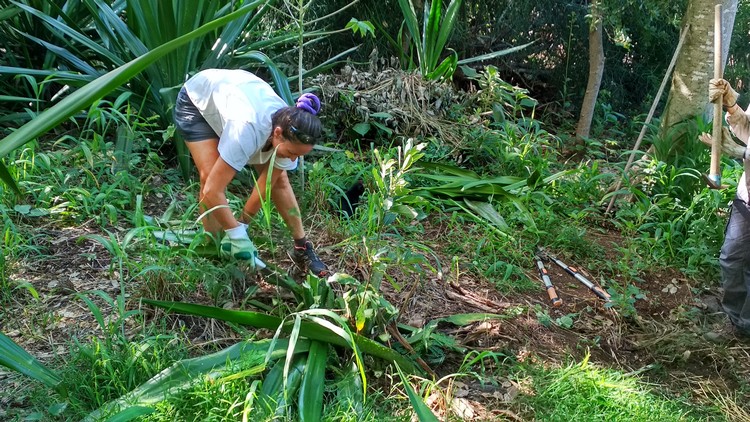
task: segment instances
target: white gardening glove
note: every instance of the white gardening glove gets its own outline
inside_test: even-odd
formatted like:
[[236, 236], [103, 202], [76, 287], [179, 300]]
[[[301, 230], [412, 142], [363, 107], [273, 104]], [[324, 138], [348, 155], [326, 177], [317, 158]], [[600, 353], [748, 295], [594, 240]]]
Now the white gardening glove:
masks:
[[252, 241], [251, 241], [247, 232], [247, 225], [240, 223], [240, 225], [231, 229], [225, 230], [225, 237], [222, 239], [220, 249], [223, 256], [229, 257], [237, 259], [246, 260], [251, 267], [255, 267], [258, 252]]
[[725, 79], [711, 79], [709, 82], [709, 101], [713, 103], [717, 101], [720, 97], [722, 100], [722, 104], [725, 108], [729, 108], [735, 105], [737, 101], [738, 94]]
[[[733, 158], [738, 158], [745, 159], [746, 147], [738, 144], [734, 141], [729, 131], [726, 127], [722, 127], [722, 143], [721, 148], [722, 152]], [[699, 135], [699, 140], [711, 148], [713, 142], [713, 138], [711, 134], [707, 133], [703, 133]]]

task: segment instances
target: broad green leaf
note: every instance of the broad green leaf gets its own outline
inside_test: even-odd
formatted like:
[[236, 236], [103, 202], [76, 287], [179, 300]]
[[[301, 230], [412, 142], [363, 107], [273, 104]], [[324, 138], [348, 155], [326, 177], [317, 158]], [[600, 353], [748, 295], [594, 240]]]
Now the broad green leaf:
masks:
[[60, 416], [65, 411], [68, 406], [68, 402], [63, 402], [61, 403], [55, 403], [48, 407], [47, 410], [52, 416]]
[[376, 121], [372, 121], [372, 125], [384, 132], [387, 136], [391, 136], [393, 134], [393, 130], [380, 123]]
[[106, 422], [127, 422], [132, 420], [155, 412], [155, 410], [153, 407], [139, 406], [134, 406], [127, 408], [106, 419]]
[[408, 379], [399, 366], [397, 365], [397, 370], [403, 385], [406, 391], [412, 406], [420, 422], [438, 422], [437, 418], [434, 414], [424, 402], [416, 393], [410, 384]]
[[61, 383], [60, 377], [55, 373], [42, 364], [35, 358], [4, 334], [0, 332], [0, 365], [21, 373], [34, 379], [41, 382], [48, 387], [54, 389], [64, 397], [67, 397], [67, 392], [65, 388]]
[[76, 69], [87, 75], [98, 76], [102, 73], [97, 70], [88, 63], [66, 49], [55, 45], [28, 34], [22, 33], [22, 35], [39, 44], [51, 52], [65, 60]]
[[15, 205], [13, 209], [18, 213], [24, 215], [25, 215], [29, 214], [31, 210], [31, 206], [29, 205], [22, 205], [18, 204], [20, 205]]
[[474, 211], [480, 216], [503, 231], [509, 228], [507, 224], [503, 218], [491, 204], [486, 202], [481, 202], [465, 199], [464, 201], [468, 207]]
[[[106, 416], [124, 411], [131, 407], [149, 407], [163, 400], [168, 396], [187, 390], [205, 377], [215, 379], [238, 372], [250, 370], [252, 374], [260, 374], [265, 368], [264, 357], [271, 344], [270, 340], [243, 341], [218, 352], [200, 357], [182, 360], [177, 362], [132, 391], [121, 397], [106, 404], [88, 415], [83, 421], [96, 421]], [[285, 356], [288, 343], [284, 340], [279, 340], [274, 346], [273, 358], [277, 359]], [[297, 351], [301, 353], [309, 350], [309, 344], [297, 343]]]
[[36, 98], [22, 97], [14, 96], [0, 95], [0, 102], [15, 102], [32, 103], [36, 103], [44, 101]]
[[[284, 385], [288, 385], [289, 370], [293, 360], [293, 357], [296, 344], [299, 339], [300, 330], [301, 326], [301, 317], [297, 316], [294, 320], [293, 328], [290, 333], [289, 342], [289, 346], [287, 349], [287, 353], [284, 368], [284, 372], [283, 377]], [[289, 402], [286, 388], [284, 396], [286, 402]]]
[[[455, 26], [456, 17], [461, 5], [461, 0], [453, 0], [449, 5], [445, 15], [440, 24], [440, 28], [436, 38], [434, 47], [436, 56], [434, 64], [437, 64], [437, 61], [445, 46]], [[447, 75], [452, 75], [453, 71], [457, 68], [454, 60], [452, 67], [452, 71]]]
[[74, 86], [78, 86], [93, 81], [94, 77], [90, 75], [86, 75], [65, 71], [40, 70], [14, 67], [4, 66], [0, 66], [0, 74], [9, 75], [27, 75], [37, 77], [41, 77], [48, 81], [53, 81], [62, 84], [70, 84]]
[[470, 189], [474, 187], [486, 185], [501, 185], [502, 187], [527, 180], [523, 178], [515, 176], [501, 176], [496, 178], [488, 179], [484, 179], [472, 181], [467, 183], [465, 187], [466, 190]]
[[[79, 31], [74, 30], [63, 22], [27, 5], [12, 1], [19, 7], [38, 18], [55, 30], [68, 37], [73, 41], [79, 43], [87, 48], [108, 59], [113, 63], [120, 65], [124, 64], [123, 60], [109, 50], [98, 44], [90, 38], [85, 36]], [[92, 71], [87, 74], [99, 74], [88, 66]], [[83, 68], [75, 66], [80, 70]], [[30, 39], [34, 39], [32, 36]], [[51, 45], [49, 43], [44, 44]]]
[[354, 131], [360, 135], [363, 136], [367, 134], [371, 128], [370, 124], [365, 122], [360, 122], [353, 126], [352, 129]]
[[422, 47], [424, 51], [424, 64], [420, 64], [423, 69], [422, 74], [426, 75], [432, 72], [436, 65], [442, 51], [437, 49], [437, 40], [441, 22], [442, 6], [442, 0], [429, 0], [424, 3], [423, 18]]
[[[300, 336], [341, 346], [352, 347], [352, 342], [364, 353], [392, 362], [397, 363], [408, 372], [413, 373], [417, 370], [413, 363], [401, 354], [370, 339], [356, 334], [351, 334], [351, 342], [333, 331], [330, 326], [325, 327], [317, 323], [303, 322], [300, 325]], [[274, 316], [254, 312], [231, 310], [215, 307], [178, 302], [161, 301], [149, 299], [140, 299], [143, 303], [180, 313], [213, 318], [229, 322], [274, 330], [282, 324], [282, 319]], [[288, 332], [292, 331], [289, 323], [285, 323], [281, 331]], [[308, 309], [308, 313], [314, 311]]]
[[453, 50], [452, 54], [445, 58], [441, 64], [425, 75], [425, 79], [430, 80], [436, 80], [440, 79], [444, 77], [448, 78], [454, 73], [457, 67], [457, 53]]
[[[505, 230], [509, 230], [506, 224], [506, 228], [501, 228], [503, 227], [496, 224], [491, 223], [489, 227], [493, 229], [495, 232], [503, 237], [513, 240], [516, 239]], [[483, 217], [478, 216], [463, 206], [459, 203], [452, 200], [451, 199], [450, 203], [460, 208], [468, 215], [480, 222], [484, 222], [488, 220], [481, 218]]]
[[411, 0], [399, 0], [399, 5], [405, 18], [405, 25], [407, 28], [411, 37], [412, 43], [416, 47], [419, 65], [422, 66], [425, 60], [425, 52], [421, 44], [418, 40], [422, 39], [419, 29], [415, 10]]
[[311, 344], [307, 362], [307, 367], [303, 378], [298, 401], [299, 415], [301, 422], [317, 422], [322, 419], [323, 405], [323, 394], [325, 390], [325, 376], [329, 347], [326, 343], [314, 341]]
[[359, 33], [363, 38], [369, 35], [375, 36], [374, 32], [374, 28], [373, 24], [367, 21], [360, 21], [355, 18], [351, 18], [351, 20], [346, 24], [345, 28], [351, 29], [354, 34]]
[[493, 319], [507, 319], [508, 317], [504, 315], [499, 314], [483, 313], [468, 313], [464, 314], [455, 314], [445, 317], [439, 319], [439, 321], [444, 321], [459, 326], [463, 326], [474, 323], [488, 320]]
[[189, 245], [193, 242], [194, 238], [200, 233], [202, 233], [197, 230], [187, 229], [175, 229], [171, 230], [161, 231], [156, 231], [150, 232], [154, 237], [159, 240]]
[[477, 56], [470, 58], [458, 60], [458, 65], [463, 65], [479, 61], [489, 60], [505, 55], [517, 52], [530, 46], [537, 41], [533, 41], [526, 44], [499, 51], [488, 53], [483, 55]]
[[163, 56], [190, 42], [190, 41], [250, 12], [262, 4], [263, 0], [256, 0], [225, 16], [210, 22], [187, 34], [166, 43], [94, 80], [63, 99], [57, 104], [39, 114], [37, 118], [27, 123], [0, 141], [0, 158], [7, 156], [11, 151], [45, 133], [88, 106], [106, 94], [121, 86]]

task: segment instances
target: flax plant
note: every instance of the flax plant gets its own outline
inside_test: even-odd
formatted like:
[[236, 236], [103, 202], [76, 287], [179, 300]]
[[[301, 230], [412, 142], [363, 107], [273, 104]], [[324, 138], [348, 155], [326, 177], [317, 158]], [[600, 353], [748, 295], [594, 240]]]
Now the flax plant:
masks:
[[[15, 2], [17, 7], [52, 28], [52, 33], [66, 48], [44, 41], [44, 45], [56, 54], [58, 60], [70, 64], [76, 71], [76, 78], [69, 78], [66, 82], [72, 87], [80, 87], [5, 138], [0, 141], [0, 159], [4, 158], [9, 152], [51, 130], [97, 100], [115, 91], [132, 90], [136, 102], [145, 101], [142, 112], [160, 115], [164, 126], [168, 126], [170, 113], [179, 86], [188, 73], [202, 66], [215, 67], [226, 62], [236, 40], [243, 39], [239, 35], [256, 24], [269, 9], [270, 0], [258, 0], [246, 3], [235, 10], [227, 2], [216, 0], [202, 0], [192, 7], [185, 7], [176, 2], [145, 0], [127, 2], [128, 21], [121, 20], [121, 9], [114, 8], [102, 0], [82, 0], [90, 12], [88, 21], [77, 22], [65, 14], [65, 10], [58, 10], [56, 15], [49, 15], [29, 5]], [[39, 70], [16, 67], [0, 66], [0, 73], [12, 75], [35, 74], [45, 76], [58, 74], [57, 70]], [[184, 177], [188, 175], [189, 157], [183, 144], [178, 140], [176, 145]], [[90, 25], [99, 35], [99, 42], [85, 35], [83, 27]], [[101, 64], [103, 68], [96, 69], [87, 64], [93, 61]], [[275, 75], [279, 81], [286, 78]], [[85, 76], [82, 86], [80, 75]], [[43, 42], [32, 38], [31, 42]], [[83, 61], [80, 56], [90, 57]]]

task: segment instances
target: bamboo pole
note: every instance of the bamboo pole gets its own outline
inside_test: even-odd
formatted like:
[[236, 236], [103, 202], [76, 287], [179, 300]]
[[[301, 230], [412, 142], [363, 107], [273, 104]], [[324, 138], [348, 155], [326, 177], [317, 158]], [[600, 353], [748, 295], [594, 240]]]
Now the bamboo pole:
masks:
[[[713, 141], [711, 149], [711, 160], [708, 181], [712, 188], [721, 188], [721, 171], [720, 166], [722, 135], [722, 113], [723, 96], [718, 98], [714, 104], [713, 127]], [[716, 4], [715, 9], [714, 34], [714, 79], [721, 79], [723, 74], [722, 69], [722, 45], [721, 22], [721, 4]]]

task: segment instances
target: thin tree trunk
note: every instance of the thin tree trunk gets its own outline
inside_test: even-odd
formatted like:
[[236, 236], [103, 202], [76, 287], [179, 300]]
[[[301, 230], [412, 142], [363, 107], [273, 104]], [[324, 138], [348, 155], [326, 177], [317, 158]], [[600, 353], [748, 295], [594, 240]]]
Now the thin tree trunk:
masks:
[[581, 109], [581, 111], [576, 129], [576, 138], [580, 139], [589, 137], [596, 103], [600, 87], [604, 69], [605, 59], [603, 46], [602, 23], [601, 11], [598, 0], [593, 0], [591, 7], [592, 22], [590, 23], [589, 42], [589, 70], [587, 86]]

